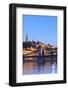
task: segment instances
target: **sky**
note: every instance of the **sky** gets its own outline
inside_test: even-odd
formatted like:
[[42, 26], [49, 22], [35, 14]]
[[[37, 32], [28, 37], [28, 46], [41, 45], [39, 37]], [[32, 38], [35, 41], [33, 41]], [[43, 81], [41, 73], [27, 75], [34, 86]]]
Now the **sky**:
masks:
[[47, 16], [33, 15], [25, 15], [21, 17], [23, 18], [22, 21], [23, 22], [22, 25], [23, 23], [22, 27], [23, 25], [22, 29], [23, 27], [22, 31], [23, 29], [22, 33], [23, 34], [22, 37], [23, 35], [22, 39], [24, 36], [24, 42], [26, 39], [26, 35], [28, 35], [28, 38], [31, 42], [33, 40], [38, 41], [38, 40], [46, 44], [50, 44], [54, 46], [57, 46], [57, 16]]

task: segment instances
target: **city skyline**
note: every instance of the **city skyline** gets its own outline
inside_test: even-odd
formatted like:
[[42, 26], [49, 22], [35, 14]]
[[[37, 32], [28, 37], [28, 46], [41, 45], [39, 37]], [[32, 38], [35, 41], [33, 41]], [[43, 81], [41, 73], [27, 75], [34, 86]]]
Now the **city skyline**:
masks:
[[23, 33], [23, 37], [21, 38], [24, 38], [23, 41], [26, 41], [26, 35], [27, 35], [29, 40], [32, 41], [32, 40], [36, 41], [40, 40], [38, 41], [42, 42], [46, 44], [50, 44], [54, 46], [57, 46], [57, 16], [36, 16], [28, 15], [24, 15], [23, 17], [24, 21], [23, 19], [24, 24], [23, 29], [24, 29]]

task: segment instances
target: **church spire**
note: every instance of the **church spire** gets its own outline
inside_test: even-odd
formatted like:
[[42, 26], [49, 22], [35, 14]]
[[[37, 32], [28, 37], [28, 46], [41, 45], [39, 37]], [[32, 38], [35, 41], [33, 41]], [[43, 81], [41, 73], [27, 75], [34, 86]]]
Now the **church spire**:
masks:
[[26, 42], [28, 42], [28, 35], [26, 35]]

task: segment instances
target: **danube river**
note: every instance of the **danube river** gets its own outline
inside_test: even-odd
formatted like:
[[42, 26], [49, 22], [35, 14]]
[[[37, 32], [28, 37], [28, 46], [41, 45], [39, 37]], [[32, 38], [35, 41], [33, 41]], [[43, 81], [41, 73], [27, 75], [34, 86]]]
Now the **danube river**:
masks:
[[23, 62], [24, 60], [23, 65], [23, 74], [26, 75], [39, 74], [46, 74], [57, 73], [57, 58], [56, 57], [50, 58], [44, 58], [46, 57], [42, 58], [44, 57], [39, 58], [35, 57], [36, 58], [32, 57], [34, 58], [24, 58]]

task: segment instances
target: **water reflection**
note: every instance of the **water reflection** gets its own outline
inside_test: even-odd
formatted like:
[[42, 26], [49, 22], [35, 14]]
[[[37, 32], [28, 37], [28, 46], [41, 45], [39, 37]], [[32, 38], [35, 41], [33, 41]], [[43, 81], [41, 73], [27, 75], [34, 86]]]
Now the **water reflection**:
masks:
[[36, 58], [31, 58], [33, 59], [29, 58], [30, 59], [27, 58], [24, 59], [23, 66], [23, 74], [25, 75], [38, 74], [46, 74], [53, 73], [57, 73], [57, 63], [56, 58], [39, 58], [41, 59], [34, 57]]

